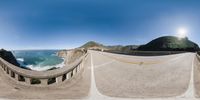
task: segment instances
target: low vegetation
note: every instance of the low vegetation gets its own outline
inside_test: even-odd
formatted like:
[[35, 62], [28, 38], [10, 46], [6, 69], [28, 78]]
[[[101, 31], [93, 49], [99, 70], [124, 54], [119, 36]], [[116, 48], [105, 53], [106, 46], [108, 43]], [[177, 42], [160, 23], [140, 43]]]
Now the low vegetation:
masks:
[[199, 50], [199, 46], [195, 43], [191, 41], [186, 37], [187, 38], [180, 38], [173, 36], [165, 36], [163, 37], [162, 37], [155, 39], [148, 43], [139, 47], [138, 50], [143, 51], [184, 51], [195, 52]]

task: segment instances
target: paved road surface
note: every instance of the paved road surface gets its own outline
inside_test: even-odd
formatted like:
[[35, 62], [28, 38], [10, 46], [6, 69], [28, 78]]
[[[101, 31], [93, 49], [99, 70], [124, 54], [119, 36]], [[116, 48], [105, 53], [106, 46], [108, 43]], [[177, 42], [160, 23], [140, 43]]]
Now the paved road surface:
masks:
[[0, 98], [23, 98], [30, 99], [28, 98], [43, 99], [59, 99], [64, 98], [68, 99], [72, 98], [76, 99], [93, 100], [140, 100], [144, 99], [151, 100], [175, 100], [179, 99], [184, 100], [192, 99], [196, 100], [200, 93], [200, 78], [199, 69], [200, 65], [196, 58], [194, 53], [188, 53], [173, 55], [163, 56], [145, 57], [131, 56], [115, 54], [93, 51], [89, 51], [89, 54], [86, 59], [84, 65], [85, 69], [80, 76], [73, 77], [73, 79], [58, 86], [54, 86], [48, 87], [42, 89], [33, 87], [23, 86], [19, 84], [13, 83], [13, 81], [9, 79], [0, 71]]

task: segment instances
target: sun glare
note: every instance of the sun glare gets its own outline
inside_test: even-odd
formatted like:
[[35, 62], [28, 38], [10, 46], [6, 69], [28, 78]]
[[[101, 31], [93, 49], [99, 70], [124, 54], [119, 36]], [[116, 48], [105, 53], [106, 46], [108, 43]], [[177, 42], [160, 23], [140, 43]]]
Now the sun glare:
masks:
[[179, 28], [177, 31], [177, 36], [180, 38], [185, 38], [187, 35], [187, 30], [184, 28]]

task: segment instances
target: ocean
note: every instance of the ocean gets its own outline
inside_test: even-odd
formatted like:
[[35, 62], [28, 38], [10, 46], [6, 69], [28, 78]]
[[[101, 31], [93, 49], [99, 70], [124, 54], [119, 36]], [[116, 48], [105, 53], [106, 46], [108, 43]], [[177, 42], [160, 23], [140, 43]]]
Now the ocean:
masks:
[[55, 54], [59, 51], [57, 50], [15, 50], [17, 51], [12, 51], [13, 54], [16, 58], [19, 64], [23, 67], [33, 70], [39, 71], [43, 71], [48, 70], [54, 68], [59, 68], [64, 66], [64, 58], [59, 57]]

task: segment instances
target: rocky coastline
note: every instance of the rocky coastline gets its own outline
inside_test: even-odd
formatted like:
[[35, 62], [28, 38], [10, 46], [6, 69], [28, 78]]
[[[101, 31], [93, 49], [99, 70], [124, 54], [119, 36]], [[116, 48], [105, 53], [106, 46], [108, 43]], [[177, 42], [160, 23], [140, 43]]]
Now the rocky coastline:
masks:
[[14, 56], [11, 51], [6, 51], [8, 50], [1, 49], [0, 52], [0, 57], [7, 61], [8, 62], [16, 66], [20, 67], [20, 64], [19, 64]]
[[57, 53], [58, 56], [64, 58], [65, 60], [65, 62], [63, 63], [67, 64], [71, 64], [72, 63], [79, 58], [85, 54], [87, 52], [83, 49], [73, 49], [69, 50], [61, 50], [58, 52]]

